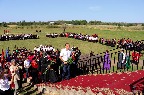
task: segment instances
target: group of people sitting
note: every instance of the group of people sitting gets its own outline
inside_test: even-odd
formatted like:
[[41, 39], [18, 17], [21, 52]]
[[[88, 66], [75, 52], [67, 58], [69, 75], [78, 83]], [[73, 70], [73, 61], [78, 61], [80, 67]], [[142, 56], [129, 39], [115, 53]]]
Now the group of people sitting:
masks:
[[57, 38], [58, 36], [58, 34], [56, 33], [50, 33], [46, 34], [46, 37], [53, 38]]
[[54, 38], [61, 37], [65, 37], [72, 38], [85, 41], [94, 42], [98, 42], [98, 35], [96, 34], [91, 35], [91, 36], [87, 34], [85, 35], [84, 35], [80, 33], [79, 34], [75, 33], [70, 33], [67, 32], [63, 33], [59, 33], [61, 34], [53, 33], [47, 34], [46, 37]]
[[144, 51], [144, 45], [143, 41], [137, 41], [139, 40], [135, 41], [134, 41], [131, 39], [130, 38], [126, 39], [125, 38], [119, 39], [116, 41], [116, 37], [115, 39], [109, 39], [99, 38], [99, 43], [104, 44], [108, 46], [115, 47], [117, 44], [117, 48], [122, 48], [128, 50], [132, 50], [130, 51], [134, 50], [138, 52], [142, 51], [143, 49]]
[[[0, 95], [4, 95], [3, 92], [6, 95], [13, 95], [8, 93], [10, 88], [12, 88], [14, 84], [15, 86], [15, 95], [16, 95], [18, 89], [22, 88], [22, 83], [23, 81], [26, 82], [29, 80], [31, 81], [29, 82], [33, 85], [40, 82], [56, 82], [63, 79], [67, 75], [67, 71], [65, 72], [66, 71], [62, 68], [65, 68], [65, 65], [63, 64], [63, 60], [60, 59], [60, 55], [62, 57], [63, 54], [57, 49], [54, 49], [51, 45], [45, 46], [41, 45], [39, 46], [34, 48], [34, 50], [29, 50], [23, 47], [24, 48], [16, 48], [12, 53], [8, 52], [10, 50], [7, 50], [7, 54], [4, 54], [4, 50], [2, 53], [0, 59], [0, 67], [1, 73], [4, 75], [0, 76]], [[76, 71], [76, 64], [81, 54], [80, 49], [79, 51], [78, 47], [74, 47], [68, 50], [72, 51], [71, 55], [70, 55], [72, 59], [67, 60], [69, 65], [72, 65], [66, 70], [69, 70], [69, 75], [68, 79], [77, 75], [75, 71]], [[4, 80], [5, 82], [5, 74], [7, 74], [7, 76], [6, 80], [8, 81], [12, 80], [11, 85], [6, 83], [3, 83]], [[5, 71], [6, 69], [6, 73], [2, 73]], [[5, 85], [9, 85], [10, 86], [5, 86]], [[5, 88], [8, 87], [8, 89]], [[2, 80], [2, 84], [1, 82]]]
[[116, 45], [116, 39], [109, 39], [99, 38], [99, 43], [102, 44], [113, 47], [117, 46]]
[[74, 33], [65, 32], [65, 33], [56, 34], [58, 33], [52, 33], [45, 35], [48, 37], [54, 38], [59, 37], [63, 37], [74, 38], [80, 40], [92, 42], [98, 42], [98, 40], [100, 44], [103, 44], [108, 46], [115, 47], [117, 44], [117, 48], [123, 48], [129, 50], [134, 50], [139, 52], [140, 51], [144, 50], [144, 45], [143, 41], [138, 41], [138, 40], [134, 42], [135, 41], [131, 41], [133, 40], [128, 38], [129, 39], [126, 39], [124, 38], [116, 40], [116, 38], [112, 39], [110, 39], [98, 38], [98, 35], [96, 34], [89, 36], [91, 35], [86, 34], [84, 35], [80, 33], [79, 34], [75, 33]]
[[12, 34], [4, 34], [0, 35], [0, 41], [4, 41], [13, 40], [20, 40], [33, 39], [38, 39], [40, 37], [38, 35], [34, 34], [16, 34], [18, 35]]

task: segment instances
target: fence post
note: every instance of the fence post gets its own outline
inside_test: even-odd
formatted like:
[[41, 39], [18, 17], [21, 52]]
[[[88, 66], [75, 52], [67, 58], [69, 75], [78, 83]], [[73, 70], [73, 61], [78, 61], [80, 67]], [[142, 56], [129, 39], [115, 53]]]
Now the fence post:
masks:
[[98, 69], [97, 64], [98, 66], [97, 60], [97, 56], [95, 59], [95, 64], [97, 72], [98, 75]]
[[143, 66], [144, 68], [144, 59], [143, 62], [142, 69], [144, 69]]
[[113, 53], [111, 53], [111, 59], [112, 57]]
[[132, 72], [133, 70], [133, 63], [132, 65]]
[[113, 73], [114, 71], [114, 65], [113, 67]]
[[[115, 59], [115, 55], [114, 57], [114, 65], [115, 63], [116, 60]], [[116, 56], [117, 52], [115, 52], [115, 54]]]
[[131, 56], [131, 51], [129, 49], [129, 56]]
[[107, 67], [106, 69], [106, 75], [107, 73]]
[[90, 69], [89, 69], [93, 75], [93, 71], [91, 61], [91, 56], [90, 59], [89, 58], [88, 62], [90, 65]]
[[138, 71], [138, 66], [139, 62], [137, 65], [137, 69]]
[[[119, 55], [120, 53], [118, 51], [118, 61], [119, 63]], [[117, 64], [117, 71], [119, 68], [118, 67], [118, 62]]]
[[81, 60], [80, 62], [81, 58], [78, 62], [77, 68], [78, 66], [78, 72], [79, 74], [78, 75], [82, 74], [81, 73], [81, 68], [82, 70], [81, 65]]
[[83, 74], [83, 61], [81, 60], [79, 64], [79, 71], [80, 69], [79, 73], [80, 75]]
[[111, 71], [112, 70], [109, 70], [109, 74]]
[[84, 76], [84, 74], [86, 69], [85, 62], [84, 63], [85, 58], [83, 58], [83, 62], [82, 66], [83, 68], [83, 72], [82, 72]]
[[[100, 65], [100, 62], [99, 59], [100, 57], [99, 56], [97, 58], [98, 59], [98, 64], [100, 68], [100, 74], [102, 74], [102, 72], [101, 72], [101, 65]], [[98, 55], [98, 54], [97, 54]]]

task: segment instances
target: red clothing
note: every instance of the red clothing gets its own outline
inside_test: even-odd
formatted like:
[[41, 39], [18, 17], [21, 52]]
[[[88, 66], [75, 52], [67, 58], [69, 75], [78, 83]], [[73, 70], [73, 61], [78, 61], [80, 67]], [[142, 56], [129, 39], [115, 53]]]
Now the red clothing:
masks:
[[31, 64], [33, 68], [38, 68], [38, 65], [36, 61], [34, 60], [32, 60]]
[[138, 61], [140, 57], [140, 54], [137, 52], [132, 52], [132, 59], [136, 61]]
[[34, 55], [29, 55], [28, 58], [30, 62], [31, 62], [34, 57]]
[[66, 37], [70, 36], [68, 35], [70, 34], [66, 33]]

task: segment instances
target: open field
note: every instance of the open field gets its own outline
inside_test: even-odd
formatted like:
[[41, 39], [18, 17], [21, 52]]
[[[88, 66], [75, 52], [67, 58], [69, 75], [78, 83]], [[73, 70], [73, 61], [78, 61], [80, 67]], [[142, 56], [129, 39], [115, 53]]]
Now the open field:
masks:
[[[82, 53], [83, 54], [89, 54], [92, 50], [95, 54], [103, 52], [107, 49], [109, 50], [114, 48], [112, 48], [112, 47], [99, 44], [100, 43], [93, 43], [85, 41], [81, 41], [69, 38], [59, 38], [61, 37], [55, 38], [47, 38], [45, 35], [48, 33], [59, 33], [63, 32], [63, 29], [61, 28], [39, 28], [43, 31], [41, 32], [35, 32], [36, 29], [8, 29], [12, 35], [13, 34], [30, 33], [39, 35], [40, 39], [36, 39], [20, 40], [1, 41], [0, 42], [0, 50], [2, 49], [6, 49], [8, 46], [11, 49], [13, 49], [15, 45], [19, 47], [25, 47], [29, 49], [33, 49], [34, 47], [42, 44], [43, 45], [48, 45], [50, 44], [56, 48], [60, 49], [64, 47], [64, 45], [66, 42], [70, 43], [71, 47], [74, 46], [78, 46]], [[91, 35], [97, 33], [99, 37], [104, 38], [110, 39], [114, 38], [118, 39], [123, 38], [130, 38], [135, 41], [138, 40], [144, 40], [143, 35], [144, 37], [144, 31], [119, 31], [101, 30], [94, 29], [82, 28], [68, 28], [67, 27], [66, 32], [69, 32], [87, 34]], [[0, 30], [0, 34], [3, 34], [3, 30], [5, 30], [1, 28]]]
[[[63, 32], [63, 29], [61, 28], [41, 28], [42, 32], [35, 32], [36, 29], [9, 29], [11, 34], [29, 33], [35, 34], [39, 35], [40, 39], [36, 39], [20, 40], [1, 41], [0, 42], [0, 50], [2, 49], [6, 49], [8, 46], [10, 49], [10, 50], [14, 49], [14, 47], [15, 45], [19, 47], [25, 47], [32, 50], [34, 47], [42, 44], [43, 45], [48, 45], [50, 44], [56, 48], [60, 49], [63, 48], [64, 48], [64, 44], [67, 42], [70, 43], [71, 46], [78, 46], [84, 56], [84, 54], [89, 54], [92, 50], [95, 54], [103, 52], [107, 49], [109, 50], [115, 48], [113, 47], [102, 45], [98, 43], [93, 43], [85, 41], [76, 40], [71, 38], [59, 38], [61, 37], [55, 38], [47, 38], [46, 35], [48, 33], [59, 33]], [[85, 28], [69, 28], [65, 30], [67, 31], [65, 32], [73, 32], [78, 33], [87, 34], [91, 35], [97, 33], [99, 37], [104, 38], [110, 39], [114, 38], [118, 39], [123, 38], [130, 38], [135, 41], [138, 40], [144, 40], [143, 35], [144, 37], [144, 31], [119, 31], [101, 30]], [[34, 87], [27, 86], [23, 88], [23, 90], [27, 90], [21, 92], [20, 95], [26, 95], [26, 91], [29, 93], [38, 95], [42, 95], [43, 94], [37, 92]], [[0, 34], [3, 34], [3, 30], [5, 29], [0, 29]], [[134, 71], [136, 70], [136, 66], [134, 64]], [[111, 72], [113, 71], [113, 67], [112, 69], [111, 67]], [[144, 57], [141, 58], [143, 61]], [[114, 67], [115, 71], [116, 69], [116, 67]], [[141, 67], [142, 66], [138, 67], [141, 68]], [[132, 69], [128, 70], [131, 71], [131, 70]]]

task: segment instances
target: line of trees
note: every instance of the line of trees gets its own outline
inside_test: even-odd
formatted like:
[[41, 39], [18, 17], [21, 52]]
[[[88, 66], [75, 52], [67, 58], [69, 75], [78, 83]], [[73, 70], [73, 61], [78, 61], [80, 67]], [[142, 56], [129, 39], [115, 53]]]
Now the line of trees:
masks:
[[68, 24], [77, 25], [109, 25], [124, 26], [135, 26], [139, 25], [144, 26], [144, 23], [131, 23], [117, 22], [109, 22], [95, 21], [97, 20], [92, 21], [80, 20], [74, 20], [68, 21], [62, 20], [54, 21], [40, 22], [42, 21], [36, 22], [37, 21], [30, 22], [26, 22], [24, 19], [23, 21], [17, 22], [7, 22], [9, 23], [5, 22], [1, 22], [0, 25], [2, 27], [7, 27], [9, 25], [13, 25], [24, 26], [39, 25], [50, 25], [50, 22], [55, 22], [51, 25], [63, 25], [64, 23]]

